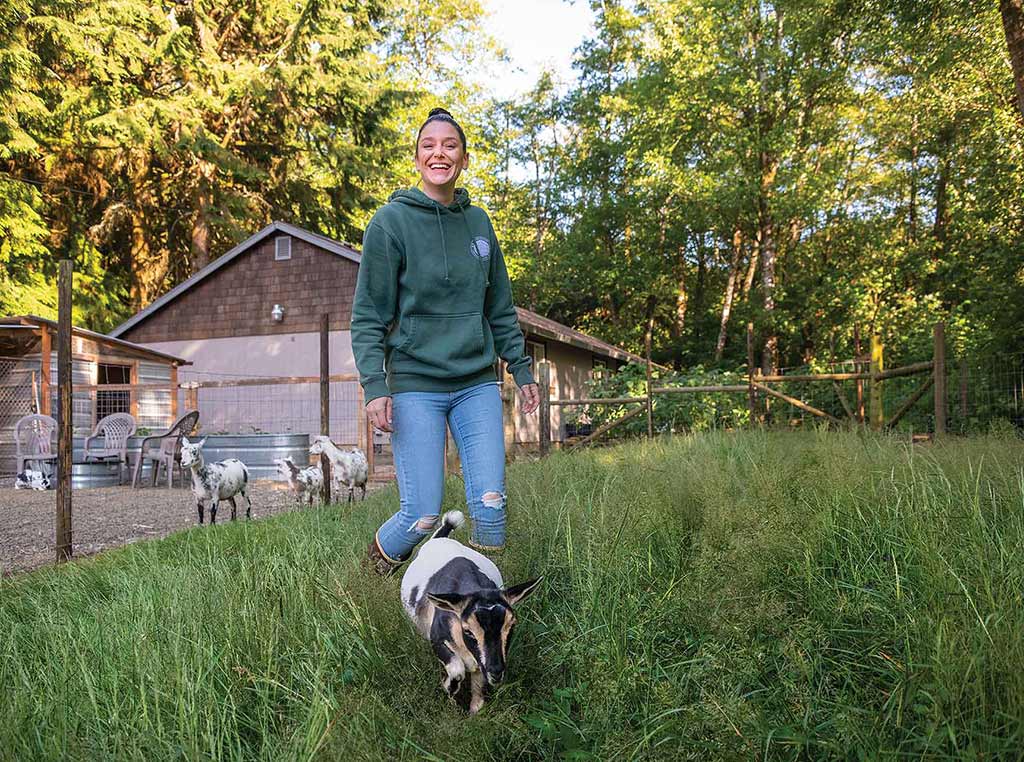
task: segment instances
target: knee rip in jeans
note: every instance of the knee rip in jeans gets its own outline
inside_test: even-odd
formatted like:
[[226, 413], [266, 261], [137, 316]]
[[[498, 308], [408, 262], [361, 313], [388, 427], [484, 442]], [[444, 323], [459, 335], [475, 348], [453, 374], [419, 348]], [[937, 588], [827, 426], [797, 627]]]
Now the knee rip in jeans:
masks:
[[481, 499], [482, 503], [485, 508], [500, 509], [504, 506], [505, 496], [499, 492], [493, 491], [487, 491], [482, 494]]
[[435, 526], [439, 517], [436, 515], [429, 515], [418, 518], [410, 525], [409, 530], [421, 534], [425, 534], [431, 531]]

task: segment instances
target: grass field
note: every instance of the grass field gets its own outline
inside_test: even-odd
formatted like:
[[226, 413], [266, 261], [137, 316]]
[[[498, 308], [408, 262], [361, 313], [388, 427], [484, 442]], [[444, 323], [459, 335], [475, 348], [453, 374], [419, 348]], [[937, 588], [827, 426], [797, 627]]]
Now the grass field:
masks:
[[[499, 563], [511, 583], [542, 572], [546, 583], [523, 605], [508, 681], [479, 716], [465, 719], [440, 693], [438, 664], [402, 617], [397, 579], [379, 580], [359, 567], [371, 531], [396, 505], [392, 488], [356, 505], [194, 530], [0, 583], [0, 759], [68, 759], [731, 759], [1020, 758], [1024, 740], [1024, 443], [994, 438], [920, 446], [860, 434], [798, 434], [710, 434], [517, 464], [509, 468], [510, 549]], [[462, 485], [451, 482], [447, 508], [457, 507]]]

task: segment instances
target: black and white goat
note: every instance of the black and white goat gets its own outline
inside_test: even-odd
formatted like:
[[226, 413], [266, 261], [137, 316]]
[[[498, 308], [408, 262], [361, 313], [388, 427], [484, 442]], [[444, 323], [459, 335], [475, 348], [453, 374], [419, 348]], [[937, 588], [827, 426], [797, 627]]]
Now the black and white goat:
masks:
[[539, 585], [539, 578], [506, 588], [499, 570], [491, 559], [447, 536], [465, 521], [460, 511], [448, 511], [442, 518], [441, 525], [423, 545], [403, 576], [401, 587], [401, 596], [404, 609], [421, 635], [430, 641], [435, 654], [444, 666], [445, 674], [441, 684], [449, 696], [473, 715], [484, 705], [485, 689], [501, 682], [506, 672], [508, 650], [516, 620], [513, 607], [528, 596]]
[[295, 465], [290, 457], [273, 461], [278, 465], [278, 471], [287, 479], [290, 489], [295, 493], [297, 502], [300, 506], [306, 502], [311, 508], [315, 501], [319, 501], [322, 497], [323, 491], [323, 473], [319, 465], [309, 466], [301, 469]]
[[361, 490], [361, 498], [365, 499], [368, 474], [368, 462], [364, 453], [359, 449], [343, 450], [339, 448], [325, 435], [316, 435], [308, 452], [312, 455], [326, 454], [331, 465], [331, 485], [333, 494], [339, 494], [343, 485], [348, 491], [350, 503], [354, 500], [354, 489], [358, 486]]
[[251, 518], [251, 501], [246, 494], [249, 477], [247, 467], [238, 459], [229, 459], [205, 466], [201, 450], [207, 438], [193, 444], [184, 436], [181, 446], [181, 465], [192, 472], [192, 489], [196, 502], [200, 524], [204, 523], [204, 510], [203, 501], [210, 500], [210, 523], [215, 524], [218, 503], [223, 499], [231, 502], [231, 519], [235, 521], [236, 515], [235, 496], [240, 494], [247, 501], [246, 518]]

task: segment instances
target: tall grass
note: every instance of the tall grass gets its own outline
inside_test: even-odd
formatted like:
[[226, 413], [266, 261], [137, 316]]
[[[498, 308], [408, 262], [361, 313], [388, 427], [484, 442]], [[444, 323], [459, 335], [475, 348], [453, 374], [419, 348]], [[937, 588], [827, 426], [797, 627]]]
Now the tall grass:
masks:
[[[1024, 444], [988, 438], [922, 447], [853, 433], [740, 434], [678, 438], [514, 465], [509, 471], [510, 547], [500, 562], [509, 582], [544, 573], [544, 587], [524, 604], [508, 681], [479, 716], [467, 719], [441, 695], [436, 660], [402, 618], [396, 580], [380, 580], [359, 567], [371, 532], [396, 504], [392, 489], [362, 504], [200, 529], [0, 583], [0, 756], [15, 759], [313, 759], [700, 759], [875, 758], [886, 755], [934, 758], [1017, 758], [1024, 743]], [[459, 484], [451, 483], [447, 508], [458, 507]]]

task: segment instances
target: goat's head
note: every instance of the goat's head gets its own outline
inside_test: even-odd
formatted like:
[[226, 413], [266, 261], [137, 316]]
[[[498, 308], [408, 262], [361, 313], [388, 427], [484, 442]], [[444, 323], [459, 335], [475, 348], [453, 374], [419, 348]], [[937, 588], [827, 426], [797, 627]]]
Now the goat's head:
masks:
[[462, 641], [483, 672], [489, 685], [496, 685], [504, 679], [508, 651], [516, 621], [514, 606], [531, 594], [540, 583], [541, 577], [502, 590], [484, 591], [468, 595], [450, 594], [428, 594], [430, 601], [438, 608], [455, 614], [460, 627]]
[[190, 442], [187, 437], [183, 437], [181, 444], [181, 466], [184, 468], [190, 468], [194, 467], [201, 468], [203, 465], [203, 458], [201, 450], [206, 441], [205, 437], [201, 440], [197, 442]]
[[289, 456], [282, 459], [275, 459], [274, 462], [277, 466], [279, 473], [286, 478], [293, 478], [298, 475], [300, 470], [293, 462]]
[[323, 453], [325, 443], [330, 441], [326, 435], [318, 435], [313, 438], [313, 444], [310, 446], [309, 451], [311, 455], [319, 455]]

